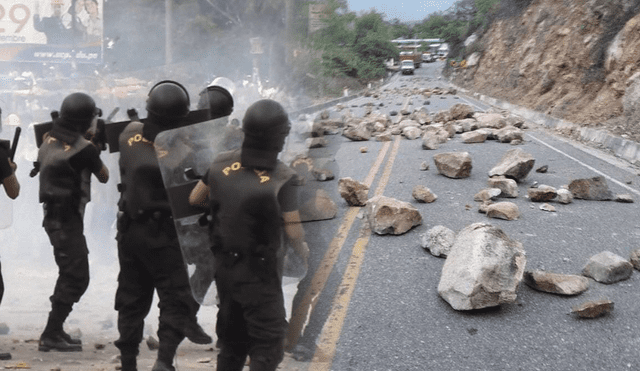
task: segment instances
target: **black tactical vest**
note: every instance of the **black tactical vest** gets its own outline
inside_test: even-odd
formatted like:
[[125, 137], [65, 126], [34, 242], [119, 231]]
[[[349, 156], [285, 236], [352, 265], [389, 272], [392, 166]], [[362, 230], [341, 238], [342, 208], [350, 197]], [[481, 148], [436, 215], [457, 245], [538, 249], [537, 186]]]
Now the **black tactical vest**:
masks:
[[240, 166], [240, 150], [221, 154], [210, 167], [208, 180], [212, 213], [211, 235], [213, 254], [230, 254], [240, 259], [247, 257], [255, 257], [272, 262], [281, 251], [283, 229], [281, 211], [278, 199], [278, 194], [285, 183], [290, 180], [295, 172], [279, 161], [274, 171], [262, 172]]
[[71, 145], [48, 134], [44, 138], [38, 153], [38, 161], [40, 165], [40, 177], [39, 202], [71, 203], [76, 207], [83, 193], [83, 171], [77, 171], [70, 165], [70, 159], [92, 143], [80, 136]]
[[136, 219], [141, 215], [147, 212], [154, 212], [158, 211], [170, 215], [171, 211], [154, 148], [153, 142], [143, 137], [143, 130], [144, 124], [136, 121], [129, 124], [119, 136], [120, 156], [119, 162], [121, 181], [119, 187], [121, 194], [119, 209], [127, 213], [129, 217]]

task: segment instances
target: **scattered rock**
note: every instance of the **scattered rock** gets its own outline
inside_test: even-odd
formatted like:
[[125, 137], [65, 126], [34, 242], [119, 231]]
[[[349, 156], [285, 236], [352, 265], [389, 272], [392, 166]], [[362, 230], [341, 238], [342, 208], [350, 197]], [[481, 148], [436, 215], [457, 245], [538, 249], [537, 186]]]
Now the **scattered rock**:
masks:
[[456, 120], [468, 118], [473, 117], [474, 111], [474, 110], [470, 105], [461, 103], [460, 103], [453, 105], [449, 110], [450, 115], [452, 120]]
[[313, 168], [311, 172], [315, 179], [319, 181], [324, 181], [333, 180], [335, 177], [332, 171], [328, 169], [317, 169]]
[[429, 164], [425, 161], [423, 161], [420, 166], [420, 170], [423, 171], [429, 170]]
[[613, 196], [607, 185], [606, 179], [602, 176], [599, 176], [588, 179], [577, 179], [571, 181], [568, 187], [569, 191], [573, 194], [574, 198], [588, 200], [596, 200], [601, 201], [612, 200]]
[[520, 129], [510, 126], [506, 126], [495, 133], [497, 140], [502, 143], [512, 143], [514, 141], [523, 141], [524, 132]]
[[561, 203], [562, 204], [568, 204], [573, 202], [573, 194], [567, 189], [562, 188], [557, 190], [557, 202]]
[[605, 251], [593, 256], [592, 256], [587, 264], [583, 269], [582, 274], [599, 282], [609, 284], [628, 279], [631, 275], [633, 271], [633, 265], [625, 259], [609, 251]]
[[461, 134], [461, 138], [462, 142], [467, 144], [478, 143], [483, 143], [487, 140], [487, 136], [486, 132], [477, 130], [473, 131], [471, 131]]
[[531, 155], [518, 148], [507, 151], [498, 164], [488, 172], [490, 177], [500, 175], [513, 179], [517, 182], [524, 180], [534, 166], [535, 160]]
[[483, 213], [486, 214], [487, 212], [488, 207], [494, 203], [495, 202], [489, 201], [485, 201], [479, 206], [478, 211], [479, 213]]
[[630, 253], [630, 258], [629, 260], [636, 270], [640, 270], [640, 248], [637, 248]]
[[325, 138], [323, 137], [315, 137], [311, 138], [306, 138], [305, 143], [306, 147], [310, 149], [326, 147], [327, 146], [327, 142]]
[[148, 336], [146, 340], [146, 343], [150, 351], [151, 350], [158, 350], [159, 348], [159, 342], [156, 338], [152, 336]]
[[518, 197], [518, 190], [516, 181], [512, 179], [509, 179], [503, 176], [495, 176], [488, 179], [488, 186], [492, 188], [497, 188], [501, 190], [501, 195], [500, 193], [499, 197], [515, 198]]
[[360, 149], [359, 149], [361, 153], [367, 153], [368, 151], [368, 147], [360, 147]]
[[430, 189], [425, 186], [421, 185], [418, 185], [413, 188], [412, 193], [412, 197], [419, 202], [427, 203], [431, 203], [433, 202], [437, 199], [437, 195], [433, 194]]
[[299, 208], [300, 216], [302, 222], [324, 220], [330, 219], [334, 218], [337, 214], [338, 209], [336, 203], [331, 198], [327, 191], [323, 189], [317, 189], [313, 198], [305, 203]]
[[402, 135], [409, 140], [414, 140], [420, 138], [422, 134], [422, 132], [418, 127], [412, 126], [406, 126], [402, 131]]
[[368, 195], [369, 187], [351, 178], [348, 177], [339, 179], [339, 191], [342, 198], [351, 206], [364, 206], [368, 199]]
[[527, 190], [529, 199], [533, 202], [547, 202], [553, 199], [557, 196], [557, 192], [555, 188], [550, 186], [544, 185], [540, 185], [535, 188], [530, 188]]
[[536, 169], [536, 172], [539, 173], [546, 173], [548, 170], [548, 165], [544, 165]]
[[456, 179], [469, 177], [472, 169], [472, 163], [471, 158], [468, 152], [447, 152], [438, 154], [433, 157], [434, 161], [439, 173], [450, 178]]
[[423, 135], [422, 140], [422, 148], [426, 150], [435, 150], [439, 148], [439, 142], [440, 142], [435, 132], [428, 131]]
[[370, 227], [373, 232], [380, 235], [389, 234], [399, 235], [404, 233], [416, 226], [422, 224], [422, 218], [418, 210], [410, 204], [399, 200], [383, 196], [376, 196], [367, 201], [365, 209], [365, 213]]
[[629, 194], [618, 194], [617, 196], [616, 194], [615, 200], [616, 202], [625, 203], [634, 203], [634, 201], [633, 197]]
[[483, 202], [489, 201], [490, 200], [494, 200], [501, 195], [501, 190], [497, 188], [487, 188], [489, 189], [484, 189], [480, 191], [475, 195], [474, 196], [474, 201]]
[[614, 308], [614, 303], [607, 299], [603, 299], [599, 300], [586, 302], [578, 306], [572, 307], [572, 312], [576, 314], [582, 318], [596, 318], [607, 314], [611, 312]]
[[516, 204], [509, 202], [499, 202], [489, 205], [486, 209], [486, 213], [488, 217], [502, 219], [511, 221], [519, 218], [520, 214], [519, 210]]
[[458, 233], [443, 267], [438, 287], [438, 294], [456, 310], [469, 310], [497, 306], [504, 303], [513, 303], [517, 296], [516, 291], [522, 279], [526, 262], [526, 257], [521, 243], [511, 239], [499, 228], [485, 223], [475, 223], [466, 227]]
[[350, 126], [344, 129], [342, 135], [353, 141], [368, 141], [371, 137], [371, 133], [367, 129], [364, 123], [357, 126]]
[[541, 204], [539, 208], [544, 211], [553, 212], [554, 212], [556, 211], [555, 207], [547, 203]]
[[455, 232], [446, 227], [438, 225], [432, 228], [423, 234], [421, 236], [421, 246], [433, 255], [437, 257], [447, 257], [455, 240]]
[[533, 289], [544, 292], [571, 296], [580, 294], [586, 291], [589, 287], [589, 279], [583, 276], [575, 275], [567, 275], [547, 272], [539, 270], [533, 271], [524, 271], [524, 282]]

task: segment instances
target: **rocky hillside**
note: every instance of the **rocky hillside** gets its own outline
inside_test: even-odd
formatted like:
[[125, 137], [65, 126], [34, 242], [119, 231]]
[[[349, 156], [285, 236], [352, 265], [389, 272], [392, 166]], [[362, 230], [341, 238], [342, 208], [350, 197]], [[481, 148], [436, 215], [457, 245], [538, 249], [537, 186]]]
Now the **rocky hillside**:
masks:
[[467, 67], [448, 67], [446, 72], [455, 83], [466, 88], [582, 125], [606, 128], [617, 135], [640, 141], [640, 0], [534, 0], [521, 12], [495, 20], [488, 30], [473, 44], [467, 46], [466, 50], [473, 52], [466, 56]]

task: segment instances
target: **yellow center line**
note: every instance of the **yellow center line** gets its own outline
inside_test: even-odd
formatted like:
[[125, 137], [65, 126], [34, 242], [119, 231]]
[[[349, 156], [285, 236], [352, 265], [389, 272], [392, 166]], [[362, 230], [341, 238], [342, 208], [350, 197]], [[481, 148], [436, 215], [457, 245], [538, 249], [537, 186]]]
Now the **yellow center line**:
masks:
[[[323, 290], [330, 274], [336, 262], [354, 221], [361, 209], [360, 207], [350, 207], [347, 212], [336, 234], [330, 243], [328, 248], [313, 277], [310, 284], [299, 305], [292, 309], [292, 313], [286, 339], [286, 346], [287, 350], [291, 350], [296, 345], [305, 325], [317, 302], [318, 297]], [[377, 158], [364, 181], [364, 184], [370, 187], [384, 160], [391, 144], [390, 142], [385, 142], [379, 153]]]
[[[356, 283], [360, 272], [360, 268], [364, 260], [365, 252], [372, 232], [367, 228], [363, 228], [361, 235], [354, 244], [352, 254], [347, 265], [343, 278], [333, 302], [329, 317], [324, 326], [319, 338], [314, 356], [309, 367], [309, 371], [327, 371], [331, 369], [336, 350], [336, 346], [340, 337], [342, 329], [352, 295], [355, 289]], [[400, 136], [398, 136], [394, 143], [393, 149], [385, 167], [385, 169], [375, 192], [375, 196], [382, 195], [391, 175], [393, 163], [397, 155], [400, 143]]]

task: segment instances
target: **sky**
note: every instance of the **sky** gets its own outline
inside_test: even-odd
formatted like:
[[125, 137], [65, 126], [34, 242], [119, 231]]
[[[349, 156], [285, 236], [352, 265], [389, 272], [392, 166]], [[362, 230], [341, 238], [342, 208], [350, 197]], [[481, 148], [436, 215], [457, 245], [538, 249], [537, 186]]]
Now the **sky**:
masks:
[[428, 15], [437, 11], [443, 11], [451, 7], [457, 0], [366, 0], [348, 0], [349, 9], [356, 12], [367, 11], [373, 8], [379, 13], [383, 13], [386, 15], [385, 19], [389, 21], [397, 18], [402, 22], [421, 21]]

